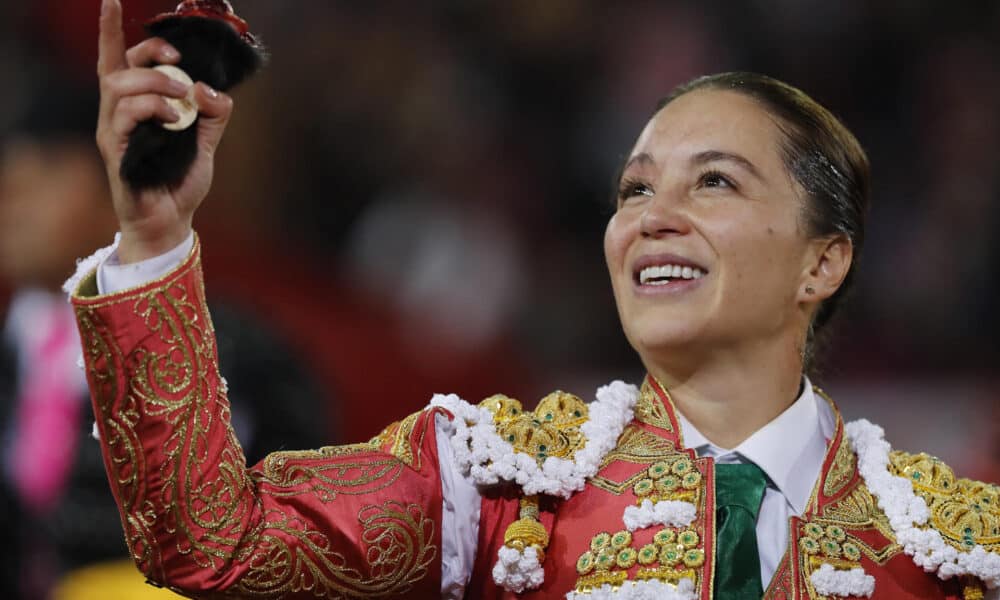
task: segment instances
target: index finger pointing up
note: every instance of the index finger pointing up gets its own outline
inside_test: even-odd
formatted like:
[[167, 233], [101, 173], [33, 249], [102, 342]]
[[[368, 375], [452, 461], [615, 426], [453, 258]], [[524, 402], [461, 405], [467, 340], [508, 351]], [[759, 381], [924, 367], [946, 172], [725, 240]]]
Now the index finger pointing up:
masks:
[[99, 76], [104, 76], [127, 66], [126, 57], [125, 38], [122, 26], [122, 8], [119, 0], [102, 0], [100, 21], [99, 54], [97, 71]]

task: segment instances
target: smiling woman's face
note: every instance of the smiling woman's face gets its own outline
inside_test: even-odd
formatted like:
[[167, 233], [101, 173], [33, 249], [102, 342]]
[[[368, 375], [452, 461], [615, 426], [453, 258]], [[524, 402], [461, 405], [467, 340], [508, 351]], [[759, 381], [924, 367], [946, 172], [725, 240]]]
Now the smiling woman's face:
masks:
[[655, 115], [641, 134], [627, 161], [620, 184], [617, 211], [608, 224], [605, 236], [605, 252], [619, 313], [627, 338], [647, 364], [665, 354], [695, 359], [706, 352], [749, 347], [772, 339], [801, 344], [809, 321], [801, 300], [813, 253], [802, 219], [802, 195], [781, 160], [782, 135], [773, 117], [751, 98], [731, 91], [695, 90], [672, 101]]

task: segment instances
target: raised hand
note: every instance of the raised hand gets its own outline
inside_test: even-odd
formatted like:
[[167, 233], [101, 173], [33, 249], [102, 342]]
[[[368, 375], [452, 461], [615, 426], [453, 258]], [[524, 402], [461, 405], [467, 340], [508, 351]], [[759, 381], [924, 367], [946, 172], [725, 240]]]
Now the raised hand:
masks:
[[150, 38], [126, 51], [120, 0], [102, 0], [100, 27], [98, 73], [100, 79], [101, 103], [96, 139], [106, 166], [115, 211], [119, 221], [122, 236], [117, 253], [122, 263], [134, 262], [162, 254], [184, 241], [190, 233], [194, 213], [209, 191], [213, 175], [214, 154], [231, 115], [232, 99], [200, 82], [194, 85], [194, 97], [199, 107], [197, 158], [186, 177], [175, 187], [138, 191], [131, 189], [120, 177], [120, 167], [130, 134], [138, 123], [151, 119], [174, 123], [179, 118], [163, 97], [185, 98], [189, 89], [150, 67], [158, 64], [175, 64], [180, 58], [178, 52], [162, 39]]

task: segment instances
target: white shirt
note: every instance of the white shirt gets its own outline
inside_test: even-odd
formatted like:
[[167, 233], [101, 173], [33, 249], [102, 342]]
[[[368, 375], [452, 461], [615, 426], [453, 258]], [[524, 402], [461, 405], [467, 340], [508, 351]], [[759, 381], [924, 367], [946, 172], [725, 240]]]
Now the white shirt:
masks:
[[789, 517], [803, 515], [822, 468], [827, 448], [827, 441], [834, 434], [835, 420], [831, 407], [821, 398], [814, 393], [808, 378], [804, 378], [802, 393], [790, 407], [735, 448], [727, 450], [710, 443], [678, 410], [677, 414], [685, 447], [693, 449], [700, 456], [713, 458], [719, 464], [754, 463], [766, 474], [768, 481], [757, 520], [756, 527], [762, 583], [767, 587], [785, 553], [788, 543]]

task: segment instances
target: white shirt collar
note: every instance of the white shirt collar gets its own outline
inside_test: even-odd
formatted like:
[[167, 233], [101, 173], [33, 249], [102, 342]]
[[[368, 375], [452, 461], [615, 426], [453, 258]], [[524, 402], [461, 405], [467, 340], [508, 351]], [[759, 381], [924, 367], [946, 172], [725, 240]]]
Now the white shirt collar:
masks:
[[825, 459], [828, 438], [832, 436], [834, 419], [828, 413], [832, 411], [823, 400], [814, 394], [810, 381], [804, 376], [802, 393], [790, 407], [735, 448], [727, 450], [713, 444], [678, 411], [677, 414], [685, 445], [695, 450], [698, 455], [711, 457], [721, 463], [741, 462], [741, 458], [752, 462], [761, 468], [798, 515], [803, 514]]

